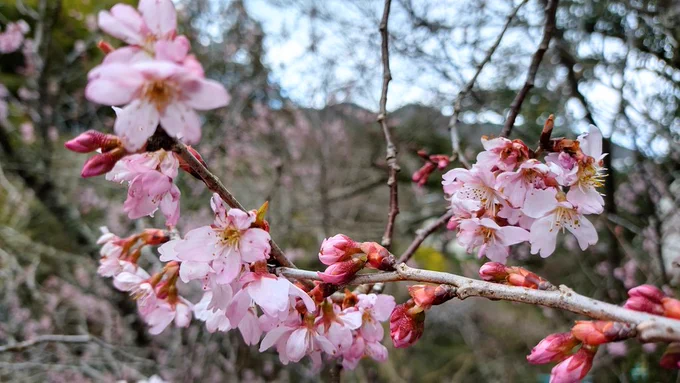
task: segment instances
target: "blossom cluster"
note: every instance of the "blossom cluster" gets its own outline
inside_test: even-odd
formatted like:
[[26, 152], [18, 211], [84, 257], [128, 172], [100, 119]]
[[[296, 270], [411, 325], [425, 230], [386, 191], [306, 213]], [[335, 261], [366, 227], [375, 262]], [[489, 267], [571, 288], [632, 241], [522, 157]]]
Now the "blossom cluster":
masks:
[[26, 35], [30, 30], [30, 26], [23, 19], [18, 21], [7, 24], [4, 32], [0, 33], [0, 54], [8, 54], [17, 51], [22, 45]]
[[442, 183], [454, 214], [448, 225], [449, 229], [458, 230], [457, 241], [471, 253], [474, 249], [480, 258], [485, 256], [493, 261], [504, 263], [509, 255], [509, 246], [528, 241], [531, 245], [531, 252], [547, 258], [555, 251], [558, 232], [567, 230], [575, 236], [582, 250], [597, 242], [598, 236], [593, 225], [584, 215], [602, 213], [604, 201], [597, 188], [602, 186], [604, 176], [602, 146], [602, 135], [597, 127], [591, 126], [589, 132], [578, 137], [576, 141], [563, 139], [553, 144], [553, 151], [547, 154], [544, 162], [538, 160], [532, 150], [522, 141], [503, 138], [482, 139], [484, 150], [477, 157], [477, 161], [471, 169], [457, 168], [444, 174]]

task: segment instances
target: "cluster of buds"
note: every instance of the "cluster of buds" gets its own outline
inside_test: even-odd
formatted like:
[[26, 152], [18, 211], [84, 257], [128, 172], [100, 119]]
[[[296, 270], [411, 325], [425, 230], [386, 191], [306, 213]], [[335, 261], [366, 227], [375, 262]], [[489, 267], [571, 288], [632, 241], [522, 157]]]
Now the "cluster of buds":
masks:
[[520, 267], [509, 267], [497, 262], [487, 262], [480, 268], [479, 273], [480, 276], [483, 280], [498, 283], [541, 290], [552, 290], [554, 287], [551, 283], [534, 273]]
[[98, 240], [97, 244], [102, 245], [100, 252], [100, 265], [98, 269], [98, 274], [105, 277], [115, 277], [123, 271], [133, 271], [137, 269], [137, 262], [141, 254], [142, 249], [146, 246], [157, 246], [171, 240], [167, 232], [159, 229], [146, 229], [140, 233], [132, 235], [126, 238], [120, 238], [111, 232], [105, 227], [101, 227], [102, 235]]
[[319, 254], [319, 258], [322, 263], [328, 266], [325, 271], [317, 273], [323, 282], [335, 285], [347, 284], [357, 273], [365, 267], [386, 271], [394, 270], [394, 266], [395, 262], [394, 258], [387, 249], [375, 242], [366, 242], [360, 243], [353, 240], [347, 236], [342, 234], [338, 234], [334, 236], [326, 239], [322, 243]]
[[629, 299], [625, 302], [624, 307], [632, 310], [646, 312], [651, 314], [663, 316], [676, 319], [680, 319], [680, 300], [667, 296], [663, 291], [656, 287], [651, 285], [642, 285], [628, 290]]
[[431, 155], [423, 150], [419, 150], [417, 153], [421, 158], [425, 160], [425, 164], [415, 172], [412, 174], [412, 181], [416, 183], [420, 187], [424, 186], [427, 182], [431, 174], [437, 169], [440, 171], [446, 169], [451, 161], [451, 157], [441, 154]]
[[81, 176], [85, 178], [101, 175], [107, 173], [112, 170], [116, 163], [128, 153], [123, 146], [122, 142], [116, 135], [106, 134], [93, 130], [89, 130], [70, 140], [65, 143], [65, 147], [73, 152], [82, 153], [86, 153], [97, 152], [97, 154], [87, 160], [84, 165], [81, 172]]
[[435, 305], [439, 305], [455, 297], [456, 291], [454, 287], [447, 285], [414, 285], [409, 287], [409, 293], [412, 297], [408, 301], [395, 307], [390, 317], [390, 333], [393, 343], [396, 348], [403, 348], [408, 347], [416, 343], [420, 338], [424, 331], [425, 312]]

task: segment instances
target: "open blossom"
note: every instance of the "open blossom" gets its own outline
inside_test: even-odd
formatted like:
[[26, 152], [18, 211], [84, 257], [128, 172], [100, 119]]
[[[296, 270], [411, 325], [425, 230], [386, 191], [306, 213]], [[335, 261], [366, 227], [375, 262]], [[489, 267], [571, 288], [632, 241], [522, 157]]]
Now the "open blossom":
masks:
[[445, 189], [451, 192], [452, 200], [458, 200], [470, 211], [476, 211], [483, 209], [493, 215], [496, 211], [496, 204], [502, 204], [504, 201], [504, 197], [495, 187], [496, 179], [494, 174], [491, 170], [475, 166], [470, 170], [459, 168], [451, 170], [444, 175], [442, 183]]
[[339, 353], [343, 353], [348, 350], [352, 344], [353, 334], [352, 330], [357, 330], [362, 324], [362, 313], [354, 307], [352, 307], [341, 310], [340, 306], [326, 300], [321, 305], [322, 310], [320, 316], [316, 318], [315, 323], [323, 332]]
[[387, 360], [388, 353], [387, 348], [378, 341], [370, 341], [365, 339], [359, 334], [354, 334], [354, 335], [351, 345], [348, 350], [344, 352], [342, 362], [343, 368], [350, 370], [355, 369], [363, 357], [368, 357], [378, 362], [383, 362]]
[[362, 314], [362, 324], [360, 330], [362, 337], [369, 341], [381, 341], [384, 335], [384, 330], [381, 323], [388, 320], [396, 305], [394, 297], [383, 294], [358, 294], [356, 307]]
[[251, 227], [257, 218], [254, 212], [247, 212], [237, 209], [227, 209], [219, 196], [216, 194], [212, 196], [211, 205], [215, 214], [214, 225], [197, 228], [187, 233], [184, 240], [173, 245], [179, 260], [193, 262], [194, 265], [207, 264], [214, 275], [218, 284], [229, 284], [240, 274], [243, 262], [250, 263], [268, 259], [271, 248], [269, 233], [262, 229]]
[[479, 153], [477, 157], [477, 165], [484, 168], [492, 170], [496, 168], [502, 171], [509, 171], [513, 170], [517, 164], [522, 162], [529, 157], [529, 150], [527, 146], [519, 140], [511, 140], [502, 137], [491, 139], [490, 140], [486, 137], [482, 137], [482, 144], [485, 150]]
[[531, 159], [521, 164], [516, 172], [510, 171], [499, 174], [497, 178], [496, 188], [501, 191], [513, 207], [523, 207], [527, 192], [536, 189], [544, 189], [549, 186], [549, 167], [535, 159]]
[[308, 312], [314, 312], [316, 308], [314, 303], [307, 293], [284, 278], [278, 277], [272, 274], [259, 272], [252, 272], [244, 275], [241, 280], [244, 286], [243, 291], [249, 295], [252, 299], [267, 315], [274, 316], [279, 316], [284, 313], [288, 313], [290, 306], [289, 297], [296, 298], [300, 298]]
[[477, 254], [479, 258], [486, 256], [487, 258], [501, 263], [505, 263], [509, 254], [509, 246], [525, 241], [529, 240], [529, 232], [521, 228], [512, 226], [500, 226], [495, 222], [488, 218], [472, 218], [462, 220], [459, 226], [460, 230], [457, 237], [460, 244], [465, 247], [468, 252], [472, 252], [475, 248], [479, 248]]
[[137, 151], [145, 145], [147, 139], [152, 136], [159, 124], [171, 136], [179, 138], [188, 143], [197, 143], [201, 138], [200, 119], [195, 110], [208, 110], [222, 107], [228, 104], [230, 98], [224, 87], [217, 82], [200, 77], [183, 67], [170, 61], [155, 60], [130, 64], [116, 63], [105, 63], [93, 69], [88, 76], [89, 81], [85, 91], [86, 97], [91, 101], [101, 104], [115, 106], [124, 105], [124, 108], [114, 108], [117, 116], [114, 126], [115, 132], [121, 139], [126, 149], [130, 151]]
[[553, 253], [556, 247], [556, 240], [558, 232], [565, 229], [571, 232], [577, 239], [580, 248], [584, 250], [590, 245], [597, 243], [598, 235], [592, 223], [571, 203], [554, 189], [535, 190], [527, 196], [526, 204], [523, 210], [525, 214], [537, 219], [531, 226], [530, 232], [531, 254], [539, 253], [541, 257], [548, 257]]
[[127, 156], [117, 162], [111, 171], [106, 176], [107, 180], [118, 182], [128, 182], [129, 186], [127, 198], [124, 204], [124, 208], [130, 219], [136, 219], [145, 216], [152, 216], [159, 208], [165, 217], [167, 225], [174, 226], [178, 221], [180, 212], [179, 205], [180, 191], [173, 181], [178, 174], [179, 162], [173, 153], [161, 150]]

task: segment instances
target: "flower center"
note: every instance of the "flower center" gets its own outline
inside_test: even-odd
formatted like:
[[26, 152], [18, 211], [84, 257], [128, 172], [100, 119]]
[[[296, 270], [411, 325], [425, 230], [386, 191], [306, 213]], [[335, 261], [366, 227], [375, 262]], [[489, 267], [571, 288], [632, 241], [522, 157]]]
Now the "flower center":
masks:
[[236, 247], [240, 241], [241, 233], [238, 229], [232, 228], [228, 228], [223, 230], [221, 234], [221, 239], [222, 243], [227, 245], [231, 247]]
[[164, 111], [168, 104], [169, 104], [175, 99], [179, 92], [179, 89], [172, 83], [166, 80], [154, 80], [156, 81], [151, 81], [145, 84], [142, 90], [142, 98], [155, 105], [158, 111], [160, 112]]
[[554, 219], [550, 229], [551, 233], [555, 229], [559, 230], [564, 228], [565, 225], [573, 221], [574, 225], [578, 226], [579, 223], [578, 220], [574, 220], [575, 210], [571, 209], [560, 206], [555, 209], [554, 215]]
[[480, 233], [481, 235], [484, 239], [484, 243], [487, 243], [494, 238], [495, 234], [495, 230], [484, 226], [480, 226]]
[[589, 186], [594, 188], [603, 187], [605, 182], [605, 174], [600, 167], [596, 167], [592, 164], [589, 164], [579, 169], [578, 176], [578, 181], [581, 186]]

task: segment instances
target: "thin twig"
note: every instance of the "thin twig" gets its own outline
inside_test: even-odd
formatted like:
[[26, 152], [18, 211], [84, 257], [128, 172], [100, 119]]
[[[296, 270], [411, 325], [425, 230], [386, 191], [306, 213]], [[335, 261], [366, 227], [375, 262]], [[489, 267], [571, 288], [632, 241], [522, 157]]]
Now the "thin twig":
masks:
[[22, 342], [3, 346], [0, 346], [0, 352], [15, 352], [22, 351], [37, 344], [44, 343], [89, 343], [94, 339], [89, 335], [42, 335]]
[[[397, 266], [397, 270], [393, 272], [384, 272], [358, 275], [348, 285], [354, 285], [371, 283], [408, 281], [444, 284], [456, 287], [456, 296], [461, 300], [470, 297], [478, 297], [523, 303], [560, 309], [586, 316], [593, 319], [617, 321], [631, 324], [638, 327], [638, 337], [642, 342], [659, 341], [680, 341], [680, 320], [673, 319], [627, 309], [623, 307], [597, 300], [578, 294], [571, 289], [563, 285], [554, 290], [539, 290], [513, 286], [477, 280], [453, 274], [412, 268], [403, 263]], [[286, 277], [301, 280], [320, 280], [318, 273], [311, 271], [286, 268], [278, 268], [277, 273]]]
[[397, 263], [404, 263], [408, 261], [422, 244], [426, 238], [434, 232], [440, 227], [448, 222], [453, 215], [453, 211], [449, 209], [446, 213], [441, 216], [435, 221], [426, 226], [418, 231], [416, 236], [405, 252], [398, 259]]
[[558, 0], [549, 0], [545, 10], [545, 23], [543, 31], [543, 38], [533, 56], [524, 85], [511, 104], [509, 113], [504, 126], [500, 134], [501, 137], [508, 137], [511, 133], [516, 119], [523, 103], [530, 90], [534, 87], [534, 83], [537, 72], [541, 62], [549, 46], [551, 40], [556, 28], [556, 15]]
[[[225, 203], [232, 208], [246, 210], [243, 206], [212, 172], [211, 172], [185, 147], [187, 146], [174, 139], [173, 150], [186, 162], [196, 174], [198, 174], [208, 188], [219, 195]], [[272, 238], [271, 243], [271, 256], [282, 266], [296, 268], [293, 262], [288, 259], [280, 248]]]
[[389, 249], [392, 243], [392, 239], [394, 230], [394, 225], [396, 218], [399, 213], [397, 173], [400, 169], [397, 163], [397, 150], [392, 138], [387, 122], [387, 110], [386, 106], [389, 83], [392, 80], [389, 63], [389, 49], [388, 42], [389, 38], [388, 29], [388, 22], [391, 5], [391, 0], [385, 0], [383, 13], [379, 28], [382, 40], [381, 49], [381, 53], [383, 73], [383, 78], [380, 102], [380, 108], [377, 120], [383, 131], [386, 143], [386, 160], [388, 168], [388, 177], [387, 184], [390, 189], [390, 196], [388, 220], [381, 243], [385, 248]]
[[488, 51], [485, 57], [477, 66], [476, 71], [472, 78], [468, 81], [458, 94], [453, 104], [453, 113], [449, 121], [448, 127], [452, 146], [453, 153], [458, 156], [458, 160], [467, 168], [472, 167], [460, 147], [460, 139], [457, 127], [459, 120], [459, 115], [462, 108], [462, 101], [472, 89], [478, 77], [481, 73], [483, 69], [490, 61], [493, 55], [497, 49], [510, 25], [520, 10], [529, 0], [524, 0], [518, 5], [508, 17], [504, 26], [494, 43]]

